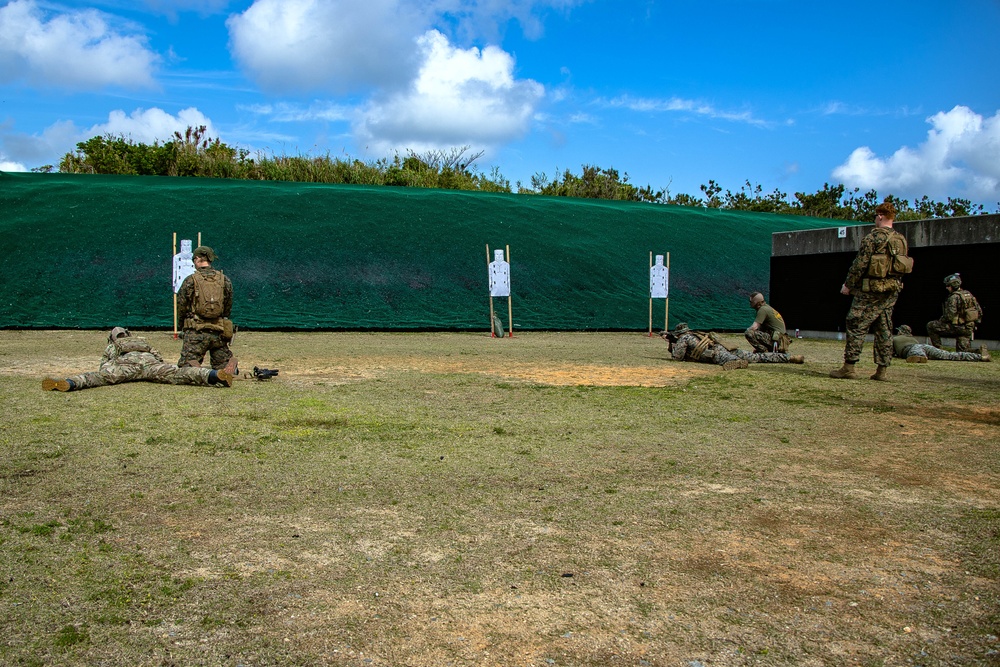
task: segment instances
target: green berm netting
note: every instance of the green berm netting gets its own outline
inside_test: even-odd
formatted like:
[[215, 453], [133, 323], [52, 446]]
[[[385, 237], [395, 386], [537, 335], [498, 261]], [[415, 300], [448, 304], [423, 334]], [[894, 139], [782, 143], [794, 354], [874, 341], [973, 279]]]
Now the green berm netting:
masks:
[[[244, 329], [490, 330], [487, 250], [510, 248], [511, 303], [515, 330], [646, 330], [649, 324], [649, 254], [670, 254], [669, 320], [707, 329], [743, 329], [751, 319], [747, 293], [767, 290], [772, 233], [831, 226], [827, 220], [634, 203], [421, 189], [183, 178], [0, 173], [0, 241], [3, 245], [0, 326], [7, 328], [173, 328], [172, 240], [201, 239], [221, 256], [214, 265], [231, 277], [235, 287], [233, 318]], [[653, 329], [662, 329], [666, 303], [660, 298], [653, 301]], [[493, 299], [496, 311], [507, 321], [507, 297]]]

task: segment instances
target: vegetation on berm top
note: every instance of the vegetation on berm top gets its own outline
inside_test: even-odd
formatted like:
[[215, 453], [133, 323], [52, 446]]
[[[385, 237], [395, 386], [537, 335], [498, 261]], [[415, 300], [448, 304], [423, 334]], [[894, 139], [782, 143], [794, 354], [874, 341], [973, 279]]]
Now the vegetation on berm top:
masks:
[[[518, 181], [513, 187], [496, 166], [486, 175], [474, 165], [483, 152], [469, 152], [469, 147], [400, 156], [366, 162], [348, 157], [251, 155], [249, 151], [206, 137], [206, 126], [176, 132], [170, 141], [148, 145], [123, 136], [97, 136], [77, 144], [77, 152], [64, 155], [57, 169], [64, 173], [182, 176], [431, 188], [589, 198], [782, 214], [870, 222], [879, 203], [891, 200], [899, 212], [898, 221], [986, 214], [984, 206], [966, 199], [948, 197], [946, 202], [935, 201], [925, 196], [913, 202], [890, 195], [880, 199], [875, 189], [862, 193], [858, 187], [850, 191], [842, 184], [826, 184], [814, 193], [795, 192], [792, 199], [778, 189], [766, 194], [761, 185], [746, 181], [736, 193], [725, 189], [714, 180], [700, 186], [700, 195], [671, 194], [669, 187], [657, 190], [648, 185], [640, 187], [630, 183], [629, 174], [584, 164], [579, 175], [568, 170], [551, 178], [539, 171], [527, 186]], [[52, 171], [51, 164], [35, 171]]]

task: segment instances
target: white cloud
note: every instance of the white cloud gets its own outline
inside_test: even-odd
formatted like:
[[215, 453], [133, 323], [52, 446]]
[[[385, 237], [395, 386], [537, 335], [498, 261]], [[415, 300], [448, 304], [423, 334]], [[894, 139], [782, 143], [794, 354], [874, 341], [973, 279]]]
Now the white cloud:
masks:
[[231, 52], [238, 63], [262, 88], [273, 92], [324, 91], [338, 93], [381, 88], [397, 88], [406, 84], [417, 70], [417, 49], [413, 37], [420, 32], [421, 19], [416, 8], [401, 0], [257, 0], [247, 10], [228, 19]]
[[932, 127], [926, 141], [914, 148], [904, 146], [888, 157], [879, 157], [867, 146], [856, 148], [845, 163], [834, 169], [832, 175], [846, 185], [863, 189], [889, 190], [900, 196], [920, 196], [925, 194], [934, 198], [959, 195], [974, 199], [992, 198], [1000, 195], [1000, 110], [992, 118], [984, 118], [965, 106], [956, 106], [951, 111], [938, 113], [926, 119]]
[[544, 88], [535, 81], [514, 79], [514, 58], [498, 47], [461, 49], [453, 47], [440, 32], [430, 31], [417, 40], [424, 60], [419, 73], [409, 90], [374, 100], [364, 110], [356, 129], [361, 139], [380, 150], [407, 149], [419, 151], [469, 145], [475, 146], [494, 145], [522, 136], [527, 130], [537, 107], [544, 94]]
[[87, 90], [108, 86], [143, 87], [153, 85], [152, 71], [159, 57], [147, 49], [145, 36], [121, 34], [111, 28], [102, 13], [92, 9], [55, 14], [46, 11], [33, 0], [15, 0], [0, 8], [0, 83], [24, 80], [31, 86]]
[[41, 135], [29, 135], [11, 132], [5, 126], [0, 137], [0, 144], [5, 157], [16, 164], [23, 164], [37, 167], [47, 164], [55, 165], [64, 153], [82, 139], [77, 128], [69, 121], [61, 121], [45, 129]]
[[0, 172], [27, 172], [28, 168], [23, 164], [4, 160], [2, 154], [0, 154]]
[[183, 109], [174, 116], [156, 107], [144, 110], [137, 109], [127, 116], [123, 110], [112, 111], [109, 115], [108, 122], [93, 126], [83, 134], [84, 138], [107, 135], [124, 136], [138, 143], [152, 144], [157, 141], [164, 142], [172, 139], [175, 131], [179, 131], [183, 135], [187, 128], [205, 126], [207, 130], [204, 138], [214, 138], [218, 136], [212, 125], [211, 120], [196, 108]]
[[720, 110], [709, 104], [693, 100], [674, 97], [663, 99], [634, 97], [625, 95], [608, 100], [601, 99], [597, 100], [598, 104], [613, 108], [623, 108], [633, 111], [644, 113], [656, 113], [679, 112], [736, 122], [763, 127], [770, 126], [775, 123], [756, 118], [750, 111], [739, 112]]
[[287, 103], [261, 104], [242, 106], [238, 108], [260, 116], [264, 116], [275, 122], [307, 122], [314, 121], [337, 122], [349, 121], [356, 116], [355, 110], [351, 107], [327, 101], [323, 102], [318, 101], [308, 106], [304, 106]]
[[5, 159], [11, 164], [28, 164], [34, 166], [47, 164], [57, 165], [62, 156], [73, 151], [78, 143], [96, 136], [124, 136], [135, 142], [149, 144], [171, 140], [175, 131], [184, 133], [187, 127], [207, 126], [206, 138], [218, 137], [210, 120], [195, 108], [184, 109], [175, 116], [157, 108], [145, 109], [138, 109], [127, 115], [121, 109], [111, 112], [106, 123], [97, 124], [83, 131], [70, 121], [61, 121], [48, 127], [39, 135], [30, 135], [5, 131], [0, 136], [0, 159]]

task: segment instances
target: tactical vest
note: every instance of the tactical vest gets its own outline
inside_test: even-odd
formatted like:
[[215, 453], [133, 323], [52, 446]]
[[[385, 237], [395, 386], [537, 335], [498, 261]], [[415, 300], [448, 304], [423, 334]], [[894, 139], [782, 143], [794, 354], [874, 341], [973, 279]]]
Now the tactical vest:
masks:
[[962, 289], [957, 292], [961, 296], [962, 305], [958, 312], [955, 323], [962, 324], [976, 323], [981, 320], [982, 309], [976, 298], [967, 290]]

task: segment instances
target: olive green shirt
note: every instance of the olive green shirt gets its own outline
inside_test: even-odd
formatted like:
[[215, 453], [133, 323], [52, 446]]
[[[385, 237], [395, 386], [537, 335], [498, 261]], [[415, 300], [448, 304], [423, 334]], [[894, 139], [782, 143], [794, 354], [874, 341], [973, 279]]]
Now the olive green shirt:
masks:
[[894, 335], [892, 340], [893, 342], [893, 348], [895, 356], [902, 358], [906, 356], [905, 353], [906, 349], [911, 346], [920, 343], [914, 336]]
[[754, 323], [758, 324], [761, 331], [771, 333], [773, 340], [779, 335], [786, 333], [786, 326], [780, 313], [772, 307], [765, 303], [758, 308]]

